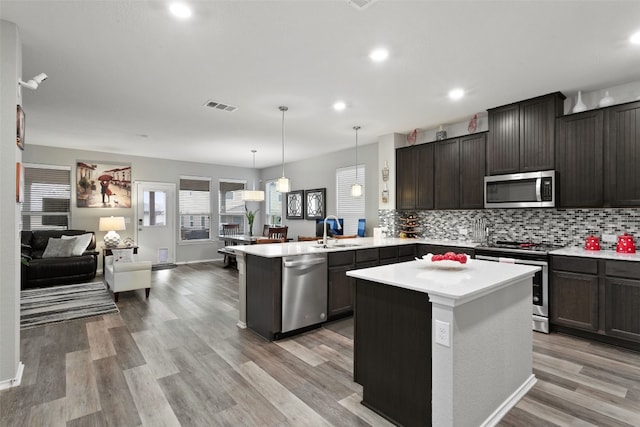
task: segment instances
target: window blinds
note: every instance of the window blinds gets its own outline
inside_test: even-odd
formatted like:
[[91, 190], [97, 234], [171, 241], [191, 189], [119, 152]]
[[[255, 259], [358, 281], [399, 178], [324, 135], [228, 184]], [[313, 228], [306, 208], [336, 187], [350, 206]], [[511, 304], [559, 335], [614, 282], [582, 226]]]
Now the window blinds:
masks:
[[363, 188], [362, 196], [354, 198], [351, 194], [351, 187], [356, 181], [356, 167], [352, 166], [344, 168], [340, 168], [336, 170], [336, 176], [337, 212], [337, 216], [344, 219], [344, 235], [357, 235], [358, 219], [365, 218], [365, 165], [358, 165], [357, 174], [358, 182]]
[[67, 166], [62, 166], [35, 164], [24, 164], [24, 201], [22, 205], [22, 230], [49, 229], [68, 229], [70, 221], [71, 175], [71, 168]]

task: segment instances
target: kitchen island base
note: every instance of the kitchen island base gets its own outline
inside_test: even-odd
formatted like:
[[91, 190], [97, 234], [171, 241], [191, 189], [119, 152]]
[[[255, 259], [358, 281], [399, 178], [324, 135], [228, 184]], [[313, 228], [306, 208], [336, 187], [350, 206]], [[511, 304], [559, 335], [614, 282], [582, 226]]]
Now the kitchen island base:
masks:
[[[377, 267], [349, 272], [356, 280], [356, 290], [354, 351], [354, 379], [363, 386], [363, 404], [401, 426], [494, 426], [536, 383], [532, 370], [532, 336], [530, 312], [531, 307], [533, 267], [475, 261], [463, 272], [434, 271], [417, 262], [406, 263], [401, 266]], [[435, 321], [441, 322], [448, 330], [436, 338]]]

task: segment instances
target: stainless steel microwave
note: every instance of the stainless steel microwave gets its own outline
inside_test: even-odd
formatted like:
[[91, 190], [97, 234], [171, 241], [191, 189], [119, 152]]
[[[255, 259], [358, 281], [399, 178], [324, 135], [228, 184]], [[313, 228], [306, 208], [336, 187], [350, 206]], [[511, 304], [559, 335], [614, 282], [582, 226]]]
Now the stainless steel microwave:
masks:
[[555, 207], [556, 203], [556, 173], [552, 170], [547, 171], [533, 172], [491, 176], [484, 177], [484, 208], [517, 208], [540, 207]]

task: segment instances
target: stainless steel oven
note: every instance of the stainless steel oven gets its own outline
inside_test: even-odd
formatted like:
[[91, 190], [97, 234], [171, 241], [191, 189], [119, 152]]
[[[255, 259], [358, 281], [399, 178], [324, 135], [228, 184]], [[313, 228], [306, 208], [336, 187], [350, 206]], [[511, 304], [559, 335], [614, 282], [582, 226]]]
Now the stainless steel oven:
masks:
[[[479, 247], [475, 249], [475, 258], [481, 260], [500, 262], [510, 262], [518, 264], [538, 266], [542, 269], [536, 273], [533, 279], [532, 300], [532, 329], [539, 332], [549, 333], [549, 301], [548, 252], [547, 248], [541, 245], [529, 244], [510, 242], [501, 242], [504, 244], [491, 247]], [[507, 245], [516, 245], [528, 245], [530, 246], [508, 247], [504, 247]]]

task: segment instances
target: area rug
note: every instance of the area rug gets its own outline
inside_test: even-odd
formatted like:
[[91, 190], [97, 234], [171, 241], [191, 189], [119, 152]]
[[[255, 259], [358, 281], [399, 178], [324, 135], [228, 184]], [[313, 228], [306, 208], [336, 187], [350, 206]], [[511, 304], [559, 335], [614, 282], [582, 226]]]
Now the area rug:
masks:
[[119, 312], [118, 308], [115, 304], [110, 293], [102, 282], [60, 286], [25, 290], [21, 291], [21, 329], [26, 329], [47, 324]]

